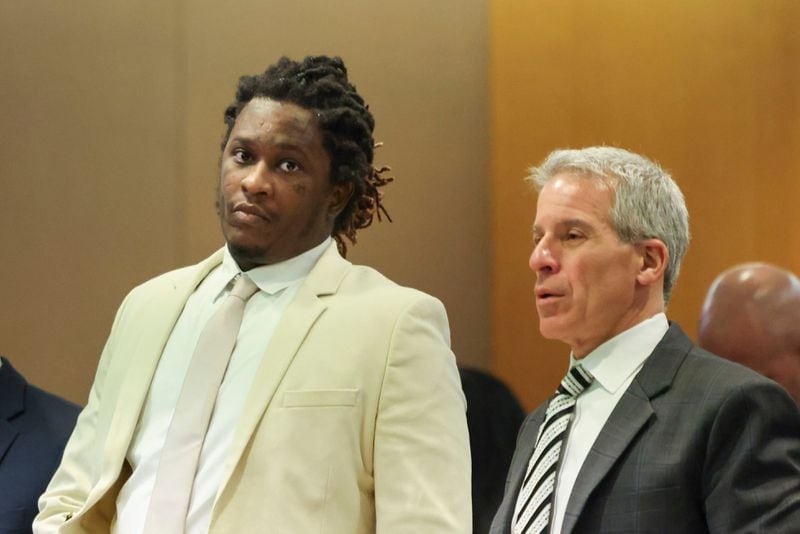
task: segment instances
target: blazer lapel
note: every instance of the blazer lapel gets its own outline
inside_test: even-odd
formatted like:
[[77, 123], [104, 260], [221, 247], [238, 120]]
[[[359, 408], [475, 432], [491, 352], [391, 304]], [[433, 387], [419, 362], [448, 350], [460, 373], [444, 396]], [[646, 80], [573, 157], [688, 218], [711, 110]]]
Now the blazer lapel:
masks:
[[264, 413], [272, 401], [275, 393], [296, 354], [313, 325], [327, 307], [319, 297], [335, 293], [351, 264], [339, 256], [335, 243], [328, 248], [312, 270], [285, 311], [268, 345], [250, 389], [228, 453], [217, 498], [221, 495]]
[[119, 473], [118, 468], [122, 463], [137, 423], [154, 374], [166, 343], [190, 295], [213, 268], [221, 262], [222, 254], [221, 250], [194, 267], [165, 275], [150, 291], [149, 298], [139, 305], [147, 309], [133, 310], [141, 322], [137, 324], [137, 332], [125, 340], [130, 341], [135, 340], [136, 345], [127, 349], [130, 353], [125, 362], [127, 367], [116, 370], [121, 386], [106, 442], [106, 456], [109, 469], [104, 469], [104, 475], [110, 479], [104, 482], [113, 483]]
[[572, 532], [582, 511], [591, 495], [654, 413], [651, 400], [671, 386], [676, 373], [692, 344], [677, 324], [671, 323], [670, 328], [649, 357], [607, 420], [581, 468], [568, 502], [561, 532], [568, 533]]
[[26, 384], [25, 380], [16, 371], [4, 357], [0, 369], [0, 462], [18, 435], [17, 429], [7, 420], [13, 417], [24, 411], [24, 395]]
[[588, 454], [582, 466], [568, 501], [562, 528], [564, 533], [571, 532], [589, 497], [652, 415], [653, 411], [650, 400], [644, 393], [638, 383], [634, 380], [615, 408]]

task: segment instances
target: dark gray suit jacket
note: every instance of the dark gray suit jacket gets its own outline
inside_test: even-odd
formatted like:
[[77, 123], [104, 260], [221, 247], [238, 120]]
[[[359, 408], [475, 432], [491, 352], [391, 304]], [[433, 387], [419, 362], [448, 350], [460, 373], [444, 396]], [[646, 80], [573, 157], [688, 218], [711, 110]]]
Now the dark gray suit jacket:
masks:
[[[615, 408], [592, 447], [580, 471], [567, 505], [563, 533], [745, 533], [800, 533], [800, 415], [796, 404], [780, 386], [748, 369], [715, 356], [694, 345], [677, 324], [673, 323]], [[517, 446], [507, 478], [505, 496], [492, 524], [491, 534], [509, 534], [515, 503], [544, 413], [544, 404], [526, 418], [518, 437]]]

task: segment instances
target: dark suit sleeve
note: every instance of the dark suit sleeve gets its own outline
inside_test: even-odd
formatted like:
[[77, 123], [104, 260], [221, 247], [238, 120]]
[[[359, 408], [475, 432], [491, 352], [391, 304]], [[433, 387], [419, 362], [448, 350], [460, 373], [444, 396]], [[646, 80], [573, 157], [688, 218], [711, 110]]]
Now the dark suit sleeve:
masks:
[[734, 389], [723, 402], [712, 425], [706, 449], [706, 459], [703, 479], [706, 517], [710, 532], [727, 534], [743, 532], [783, 533], [800, 532], [800, 414], [796, 405], [786, 392], [772, 382], [761, 381]]

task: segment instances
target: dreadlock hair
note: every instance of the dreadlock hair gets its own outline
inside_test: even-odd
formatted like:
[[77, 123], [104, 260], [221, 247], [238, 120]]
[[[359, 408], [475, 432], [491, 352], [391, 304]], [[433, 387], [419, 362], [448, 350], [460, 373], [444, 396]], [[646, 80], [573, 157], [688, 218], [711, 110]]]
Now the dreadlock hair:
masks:
[[299, 62], [283, 57], [262, 74], [240, 77], [235, 100], [225, 111], [224, 118], [227, 129], [222, 142], [223, 152], [240, 111], [254, 98], [262, 97], [294, 104], [313, 112], [323, 135], [323, 143], [331, 158], [330, 178], [334, 184], [349, 182], [353, 184], [353, 194], [342, 211], [335, 219], [332, 234], [342, 255], [346, 255], [347, 249], [344, 238], [355, 244], [357, 230], [368, 227], [376, 214], [380, 221], [383, 214], [391, 223], [391, 218], [382, 203], [383, 193], [378, 189], [394, 179], [382, 176], [390, 167], [373, 167], [373, 150], [381, 145], [373, 140], [374, 119], [363, 99], [348, 80], [346, 67], [340, 57], [310, 56]]

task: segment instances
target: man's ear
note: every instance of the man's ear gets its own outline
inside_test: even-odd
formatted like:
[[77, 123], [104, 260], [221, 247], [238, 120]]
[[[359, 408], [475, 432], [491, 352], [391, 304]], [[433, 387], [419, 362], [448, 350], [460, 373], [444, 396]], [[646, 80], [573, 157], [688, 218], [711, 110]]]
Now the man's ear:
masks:
[[354, 184], [349, 181], [339, 183], [334, 185], [330, 197], [328, 209], [331, 219], [335, 219], [344, 209], [354, 192]]
[[654, 239], [647, 239], [637, 243], [641, 256], [641, 263], [637, 277], [637, 282], [644, 286], [649, 286], [655, 283], [662, 284], [669, 259], [669, 252], [667, 247], [662, 240]]

